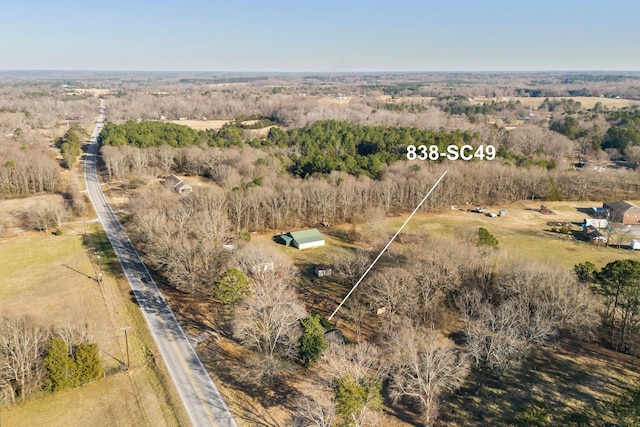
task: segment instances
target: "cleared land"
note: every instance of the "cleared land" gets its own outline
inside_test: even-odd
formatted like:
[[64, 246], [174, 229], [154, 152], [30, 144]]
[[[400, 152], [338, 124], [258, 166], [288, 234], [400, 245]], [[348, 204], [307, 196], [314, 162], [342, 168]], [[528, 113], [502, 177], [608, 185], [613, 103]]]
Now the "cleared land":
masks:
[[[584, 97], [578, 96], [576, 97], [567, 96], [563, 97], [549, 97], [549, 100], [554, 101], [554, 100], [559, 101], [562, 99], [572, 99], [577, 102], [581, 103], [583, 108], [592, 109], [599, 101], [604, 107], [617, 108], [630, 107], [634, 105], [640, 105], [640, 101], [635, 100], [594, 97]], [[475, 97], [472, 100], [473, 103], [478, 104], [489, 103], [493, 101], [498, 102], [519, 101], [524, 106], [530, 108], [537, 108], [541, 105], [545, 98], [543, 97], [503, 97], [497, 98]]]
[[188, 126], [196, 130], [219, 129], [225, 124], [234, 120], [230, 119], [228, 120], [173, 120], [169, 121], [169, 122]]
[[[474, 213], [461, 210], [418, 214], [407, 226], [407, 232], [426, 231], [435, 235], [455, 236], [469, 232], [477, 232], [478, 227], [485, 227], [499, 240], [501, 250], [508, 254], [521, 254], [528, 258], [544, 263], [556, 263], [571, 269], [577, 263], [589, 261], [600, 267], [611, 261], [623, 258], [640, 259], [640, 251], [634, 251], [612, 247], [597, 246], [589, 242], [577, 240], [573, 236], [580, 238], [580, 228], [577, 224], [581, 223], [588, 215], [578, 210], [601, 205], [595, 202], [547, 202], [546, 205], [556, 214], [546, 215], [538, 212], [541, 202], [530, 202], [496, 207], [487, 207], [487, 212], [497, 213], [499, 209], [508, 209], [508, 216], [492, 218], [480, 213]], [[573, 223], [573, 235], [565, 235], [551, 231], [552, 227], [546, 224], [551, 221]], [[404, 216], [394, 219], [388, 219], [387, 231], [394, 233], [404, 220]], [[625, 234], [622, 238], [623, 245], [634, 236]]]
[[[128, 286], [123, 279], [110, 247], [105, 241], [100, 229], [95, 224], [89, 226], [89, 238], [64, 225], [62, 236], [33, 232], [22, 233], [4, 240], [0, 246], [0, 259], [4, 260], [0, 280], [0, 317], [27, 317], [39, 324], [47, 326], [66, 325], [87, 326], [100, 349], [108, 377], [68, 392], [42, 396], [2, 410], [2, 422], [12, 426], [120, 425], [127, 426], [161, 426], [188, 425], [188, 420], [177, 395], [160, 361], [156, 362], [153, 356], [156, 351], [137, 306], [131, 299]], [[126, 361], [124, 326], [131, 326], [129, 337], [131, 368], [128, 373], [118, 371]], [[101, 254], [103, 281], [99, 287], [95, 279], [98, 271], [97, 257], [94, 253]]]

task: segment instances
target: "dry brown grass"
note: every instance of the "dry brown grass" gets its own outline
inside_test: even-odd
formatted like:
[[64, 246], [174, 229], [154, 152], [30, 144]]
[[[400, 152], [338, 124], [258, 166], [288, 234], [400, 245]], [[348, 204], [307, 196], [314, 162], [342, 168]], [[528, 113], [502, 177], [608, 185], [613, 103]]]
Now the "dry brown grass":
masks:
[[92, 96], [96, 97], [108, 94], [112, 91], [109, 89], [85, 88], [75, 88], [71, 91], [67, 92], [68, 95], [77, 94], [89, 94]]
[[[508, 216], [491, 218], [483, 214], [469, 212], [461, 210], [417, 214], [406, 227], [404, 232], [411, 233], [426, 231], [428, 233], [453, 237], [465, 232], [477, 232], [478, 227], [485, 227], [500, 241], [500, 250], [510, 255], [520, 255], [538, 262], [560, 264], [571, 269], [575, 264], [590, 261], [600, 267], [609, 262], [622, 258], [631, 258], [640, 260], [640, 251], [633, 251], [611, 247], [596, 246], [588, 242], [577, 241], [571, 236], [551, 232], [547, 222], [552, 221], [580, 223], [588, 216], [576, 209], [593, 206], [601, 206], [602, 202], [545, 202], [556, 215], [543, 215], [536, 210], [543, 202], [536, 201], [498, 206], [487, 206], [487, 212], [497, 213], [499, 209], [508, 209]], [[405, 219], [406, 215], [385, 219], [385, 231], [395, 232]], [[631, 239], [631, 235], [623, 237], [623, 243]], [[577, 231], [579, 227], [575, 224], [573, 229]]]
[[172, 120], [169, 122], [173, 123], [188, 126], [196, 130], [201, 130], [214, 129], [216, 130], [221, 129], [224, 124], [229, 123], [233, 121], [233, 118], [228, 120]]
[[106, 249], [101, 253], [103, 281], [100, 287], [95, 279], [97, 275], [97, 257], [83, 242], [83, 230], [79, 233], [68, 227], [63, 227], [64, 234], [60, 236], [34, 232], [26, 232], [5, 240], [0, 247], [0, 259], [4, 260], [0, 280], [0, 317], [27, 317], [36, 323], [47, 326], [63, 325], [88, 326], [93, 339], [100, 348], [106, 372], [115, 373], [126, 359], [125, 340], [121, 327], [130, 325], [129, 338], [132, 368], [128, 374], [120, 373], [67, 392], [42, 396], [3, 410], [3, 421], [13, 426], [104, 425], [157, 426], [187, 425], [188, 419], [175, 389], [162, 365], [158, 366], [149, 354], [157, 352], [138, 306], [131, 300], [128, 283], [124, 280], [111, 251]]
[[61, 204], [64, 200], [62, 196], [55, 194], [44, 194], [27, 198], [0, 200], [0, 213], [5, 214], [7, 222], [7, 227], [21, 227], [23, 224], [23, 218], [31, 211], [41, 206], [45, 206], [49, 204]]
[[[640, 105], [640, 101], [624, 99], [605, 98], [595, 97], [573, 97], [568, 96], [564, 97], [549, 97], [550, 100], [572, 99], [577, 102], [581, 103], [583, 108], [592, 109], [598, 101], [604, 106], [610, 108], [618, 108], [629, 107], [635, 105]], [[499, 102], [506, 101], [519, 101], [524, 107], [531, 108], [537, 108], [541, 105], [545, 98], [539, 97], [507, 97], [497, 98], [475, 97], [472, 102], [475, 104], [489, 103], [493, 101]]]

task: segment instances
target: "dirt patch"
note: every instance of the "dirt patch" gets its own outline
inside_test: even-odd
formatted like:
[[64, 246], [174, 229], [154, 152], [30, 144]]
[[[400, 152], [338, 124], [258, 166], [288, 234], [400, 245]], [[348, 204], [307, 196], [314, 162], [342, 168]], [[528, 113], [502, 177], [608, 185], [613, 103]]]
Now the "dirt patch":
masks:
[[[581, 103], [583, 108], [588, 109], [592, 109], [598, 101], [605, 107], [613, 107], [617, 108], [630, 107], [634, 105], [640, 105], [640, 101], [634, 100], [609, 98], [591, 97], [578, 97], [567, 96], [565, 97], [549, 97], [549, 101], [559, 101], [562, 99], [572, 99], [577, 102]], [[543, 102], [545, 98], [527, 97], [508, 97], [496, 98], [476, 97], [471, 101], [475, 104], [489, 103], [493, 101], [498, 102], [519, 101], [524, 107], [531, 108], [538, 108]]]
[[201, 130], [214, 129], [216, 130], [221, 129], [224, 124], [229, 123], [233, 121], [233, 118], [228, 120], [173, 120], [169, 122], [173, 123], [188, 126], [196, 130]]

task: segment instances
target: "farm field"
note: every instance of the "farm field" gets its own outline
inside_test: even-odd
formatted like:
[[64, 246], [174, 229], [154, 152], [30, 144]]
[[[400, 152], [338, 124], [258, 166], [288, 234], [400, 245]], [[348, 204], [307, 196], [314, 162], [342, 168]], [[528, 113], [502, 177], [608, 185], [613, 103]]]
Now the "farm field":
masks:
[[[609, 262], [622, 258], [640, 259], [640, 252], [621, 248], [598, 246], [589, 242], [576, 240], [572, 236], [553, 232], [547, 222], [572, 222], [574, 231], [580, 231], [579, 225], [587, 215], [577, 210], [577, 208], [585, 209], [591, 206], [600, 206], [602, 203], [590, 202], [549, 202], [545, 203], [555, 214], [549, 216], [536, 211], [542, 202], [528, 202], [504, 206], [488, 207], [486, 212], [497, 212], [501, 209], [508, 209], [508, 216], [491, 218], [483, 214], [459, 210], [431, 213], [419, 213], [408, 224], [404, 231], [411, 233], [426, 231], [433, 234], [453, 237], [461, 235], [466, 232], [477, 233], [478, 227], [484, 227], [497, 237], [500, 243], [499, 248], [507, 254], [519, 254], [543, 263], [558, 263], [570, 269], [577, 263], [590, 261], [600, 268]], [[386, 219], [386, 231], [391, 233], [396, 231], [407, 216]], [[622, 243], [628, 243], [633, 236], [623, 236]]]
[[[2, 421], [10, 426], [117, 425], [133, 425], [165, 426], [186, 424], [187, 417], [164, 367], [156, 365], [152, 340], [137, 306], [130, 298], [128, 285], [123, 278], [110, 248], [103, 239], [101, 229], [92, 224], [87, 238], [70, 227], [63, 226], [63, 236], [34, 232], [22, 232], [0, 242], [0, 256], [3, 261], [3, 270], [0, 279], [0, 317], [13, 318], [25, 317], [37, 324], [47, 327], [71, 325], [80, 327], [86, 325], [92, 340], [98, 344], [107, 376], [103, 379], [66, 392], [47, 394], [2, 409]], [[120, 367], [126, 363], [125, 337], [121, 327], [130, 326], [129, 335], [131, 366], [129, 372], [120, 372]], [[101, 254], [102, 284], [98, 285], [96, 278], [100, 269], [97, 263], [97, 253]]]
[[[168, 122], [188, 126], [196, 130], [203, 130], [212, 129], [217, 130], [222, 128], [226, 124], [234, 121], [233, 118], [226, 120], [171, 120]], [[258, 120], [248, 120], [243, 122], [243, 124], [250, 125], [256, 122]]]
[[[581, 103], [583, 108], [592, 109], [599, 101], [604, 107], [613, 108], [617, 108], [630, 107], [634, 105], [640, 105], [640, 101], [635, 100], [610, 98], [590, 97], [583, 97], [579, 96], [575, 97], [568, 96], [564, 97], [549, 97], [550, 100], [572, 99], [577, 102]], [[474, 97], [472, 101], [475, 104], [489, 103], [493, 101], [499, 102], [502, 101], [519, 101], [524, 106], [530, 108], [538, 108], [545, 98], [543, 97], [523, 97], [511, 96], [513, 97], [494, 98]]]

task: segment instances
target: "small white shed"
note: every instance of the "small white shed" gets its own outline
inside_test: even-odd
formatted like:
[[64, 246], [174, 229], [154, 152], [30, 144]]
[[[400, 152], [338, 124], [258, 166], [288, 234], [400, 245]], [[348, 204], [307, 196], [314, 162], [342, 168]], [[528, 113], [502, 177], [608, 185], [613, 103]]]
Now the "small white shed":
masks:
[[630, 245], [632, 250], [640, 250], [640, 239], [632, 239]]

